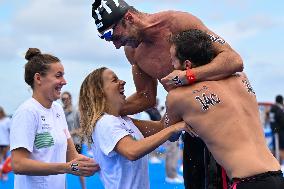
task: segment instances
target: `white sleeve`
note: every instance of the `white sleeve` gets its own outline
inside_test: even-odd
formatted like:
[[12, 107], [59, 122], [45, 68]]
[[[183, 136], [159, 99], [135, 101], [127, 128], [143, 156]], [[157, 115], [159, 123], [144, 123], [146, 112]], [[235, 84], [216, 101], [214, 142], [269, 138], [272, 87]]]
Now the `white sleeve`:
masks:
[[128, 132], [123, 124], [120, 119], [113, 116], [105, 115], [97, 122], [95, 129], [95, 136], [94, 140], [99, 140], [95, 143], [99, 145], [98, 147], [101, 149], [104, 154], [108, 156], [112, 156], [113, 153], [111, 153], [114, 149], [119, 140], [128, 135], [129, 135], [129, 132]]
[[36, 117], [33, 112], [32, 112], [28, 110], [23, 110], [21, 111], [16, 111], [15, 115], [13, 116], [10, 131], [10, 149], [11, 151], [15, 149], [23, 147], [24, 148], [31, 152], [33, 151], [34, 141], [37, 128], [37, 121]]

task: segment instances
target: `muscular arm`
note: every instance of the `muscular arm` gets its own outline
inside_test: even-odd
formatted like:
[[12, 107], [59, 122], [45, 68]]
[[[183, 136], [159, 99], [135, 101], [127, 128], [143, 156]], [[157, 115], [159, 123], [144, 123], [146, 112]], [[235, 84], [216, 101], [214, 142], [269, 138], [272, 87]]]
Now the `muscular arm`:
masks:
[[196, 81], [215, 80], [223, 79], [224, 78], [237, 72], [239, 72], [243, 71], [243, 62], [239, 54], [232, 49], [227, 43], [223, 44], [219, 44], [218, 42], [213, 42], [213, 46], [214, 46], [217, 52], [217, 56], [208, 64], [199, 67], [193, 68], [192, 67], [192, 72], [194, 73], [196, 77]]
[[[205, 65], [194, 68], [190, 68], [195, 77], [196, 81], [196, 82], [201, 81], [215, 80], [219, 80], [231, 75], [237, 72], [241, 72], [243, 69], [243, 65], [241, 57], [227, 44], [215, 44], [218, 42], [214, 42], [214, 44], [213, 44], [217, 52], [217, 56], [209, 63]], [[163, 84], [168, 91], [176, 87], [177, 87], [172, 80], [174, 77], [179, 76], [179, 78], [183, 81], [183, 85], [187, 85], [189, 84], [186, 78], [186, 70], [183, 71], [179, 70], [175, 70], [167, 76], [165, 77], [161, 80]]]
[[153, 79], [139, 68], [135, 63], [133, 58], [134, 54], [133, 49], [129, 49], [129, 47], [126, 47], [125, 50], [126, 55], [129, 61], [132, 65], [132, 72], [134, 83], [137, 91], [126, 99], [126, 103], [121, 112], [121, 115], [129, 115], [137, 113], [145, 110], [149, 108], [154, 106], [156, 104], [157, 86], [157, 79]]
[[[181, 20], [188, 20], [188, 22], [182, 24], [177, 28], [182, 28], [180, 31], [191, 29], [198, 29], [203, 31], [210, 35], [213, 42], [214, 48], [216, 49], [217, 53], [216, 57], [209, 63], [205, 65], [196, 68], [192, 68], [192, 71], [197, 81], [218, 80], [222, 79], [234, 73], [243, 71], [243, 63], [242, 59], [238, 53], [230, 47], [230, 46], [227, 42], [223, 43], [222, 42], [223, 39], [213, 32], [208, 29], [202, 22], [202, 21], [192, 15], [184, 13], [185, 14], [179, 15]], [[188, 85], [186, 78], [185, 80], [186, 71], [175, 70], [167, 76], [162, 79], [162, 82], [167, 89], [169, 90], [176, 87], [171, 80], [177, 75], [184, 81], [184, 85]]]
[[210, 35], [213, 42], [213, 45], [217, 52], [217, 56], [208, 64], [195, 68], [191, 69], [195, 75], [197, 81], [201, 81], [222, 79], [234, 73], [243, 71], [243, 63], [242, 59], [238, 53], [234, 50], [231, 47], [226, 41], [205, 26], [202, 21], [197, 18], [193, 16], [194, 20], [197, 24], [195, 29], [198, 29], [203, 31]]

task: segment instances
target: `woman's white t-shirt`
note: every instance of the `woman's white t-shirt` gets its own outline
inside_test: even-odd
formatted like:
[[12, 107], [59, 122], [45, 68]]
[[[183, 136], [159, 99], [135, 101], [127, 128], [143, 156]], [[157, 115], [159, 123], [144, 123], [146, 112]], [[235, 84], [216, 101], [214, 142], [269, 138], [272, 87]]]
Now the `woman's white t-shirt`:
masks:
[[104, 185], [105, 189], [139, 189], [137, 188], [149, 189], [150, 187], [149, 183], [148, 162], [148, 157], [147, 155], [135, 161], [131, 161], [126, 158], [115, 151], [114, 149], [119, 140], [128, 135], [132, 136], [134, 140], [140, 140], [144, 138], [140, 131], [138, 129], [133, 123], [131, 119], [127, 117], [116, 117], [108, 114], [104, 114], [97, 122], [92, 136], [93, 142], [92, 149], [94, 154], [94, 158], [100, 166], [101, 170], [99, 171], [99, 175]]
[[[20, 148], [24, 148], [31, 153], [31, 159], [48, 163], [66, 163], [67, 141], [70, 136], [62, 106], [56, 102], [53, 103], [50, 109], [43, 107], [39, 102], [32, 98], [30, 99], [24, 102], [17, 110], [13, 116], [10, 135], [10, 147], [11, 151]], [[65, 174], [43, 176], [39, 176], [17, 175], [16, 173], [14, 181], [14, 189], [65, 189]]]

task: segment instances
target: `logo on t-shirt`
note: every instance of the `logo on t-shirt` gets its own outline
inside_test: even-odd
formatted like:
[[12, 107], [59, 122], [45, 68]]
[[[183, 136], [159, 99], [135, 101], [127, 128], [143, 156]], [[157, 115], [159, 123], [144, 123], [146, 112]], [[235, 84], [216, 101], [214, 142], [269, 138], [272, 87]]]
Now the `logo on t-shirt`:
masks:
[[41, 124], [41, 126], [43, 130], [50, 131], [52, 129], [50, 125], [46, 119], [47, 118], [43, 115], [40, 116], [42, 121]]
[[50, 133], [48, 132], [44, 132], [42, 133], [38, 133], [36, 134], [34, 144], [37, 149], [46, 148], [50, 147], [54, 145], [54, 140]]
[[42, 121], [43, 121], [47, 120], [45, 118], [45, 116], [40, 116]]

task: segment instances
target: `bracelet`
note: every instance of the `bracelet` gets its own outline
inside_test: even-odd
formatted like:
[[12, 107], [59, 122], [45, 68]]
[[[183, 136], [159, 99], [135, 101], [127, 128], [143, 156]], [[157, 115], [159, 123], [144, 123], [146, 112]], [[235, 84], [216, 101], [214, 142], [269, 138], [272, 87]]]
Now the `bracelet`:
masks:
[[195, 76], [191, 70], [192, 69], [187, 69], [186, 72], [186, 77], [189, 84], [191, 84], [195, 83], [196, 79]]

